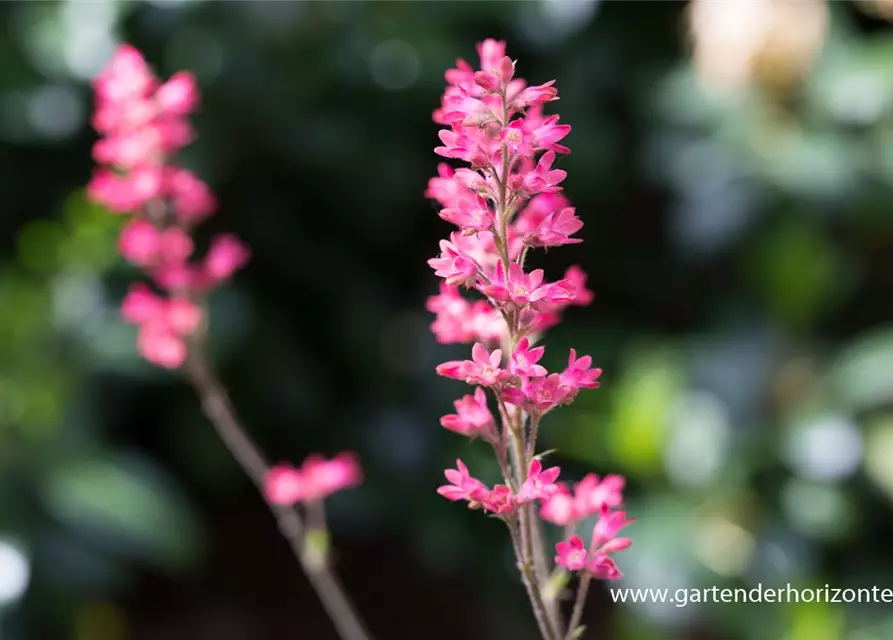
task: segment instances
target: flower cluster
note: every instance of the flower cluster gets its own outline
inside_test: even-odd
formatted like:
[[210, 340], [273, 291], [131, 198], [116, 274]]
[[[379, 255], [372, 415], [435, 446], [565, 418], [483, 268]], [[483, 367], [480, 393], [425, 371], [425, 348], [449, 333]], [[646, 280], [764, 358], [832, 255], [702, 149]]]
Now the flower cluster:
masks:
[[186, 338], [202, 325], [201, 299], [248, 261], [249, 250], [234, 234], [215, 236], [203, 260], [190, 262], [194, 249], [191, 233], [195, 226], [214, 213], [217, 204], [207, 185], [191, 172], [167, 160], [196, 136], [186, 116], [197, 108], [199, 96], [193, 75], [180, 71], [163, 83], [154, 75], [137, 49], [123, 44], [95, 81], [96, 109], [91, 122], [101, 137], [93, 147], [93, 157], [99, 165], [87, 189], [89, 198], [116, 213], [132, 215], [120, 233], [118, 248], [128, 261], [145, 271], [167, 296], [157, 295], [144, 285], [134, 285], [123, 302], [123, 318], [139, 326], [138, 349], [145, 359], [161, 367], [177, 368], [184, 362], [187, 352]]
[[633, 542], [628, 538], [616, 536], [619, 530], [632, 522], [623, 511], [605, 511], [594, 527], [590, 546], [588, 551], [579, 535], [572, 535], [569, 540], [560, 542], [556, 546], [555, 563], [571, 571], [585, 570], [597, 578], [612, 580], [620, 579], [622, 575], [610, 555], [629, 547]]
[[[520, 567], [535, 564], [526, 549], [536, 516], [567, 528], [570, 539], [557, 545], [556, 563], [573, 571], [587, 570], [594, 577], [617, 579], [621, 575], [608, 555], [629, 545], [629, 539], [614, 537], [628, 521], [623, 511], [611, 511], [622, 504], [623, 477], [587, 475], [577, 486], [574, 495], [564, 483], [557, 483], [559, 467], [543, 468], [540, 455], [536, 455], [536, 438], [542, 416], [573, 401], [581, 390], [598, 388], [601, 370], [592, 366], [592, 358], [571, 349], [565, 369], [551, 372], [543, 365], [545, 347], [536, 345], [546, 330], [558, 323], [569, 305], [588, 305], [595, 297], [586, 287], [586, 275], [578, 266], [570, 267], [561, 279], [549, 282], [543, 270], [528, 267], [530, 250], [578, 243], [582, 222], [561, 191], [566, 172], [556, 167], [558, 157], [570, 151], [561, 143], [571, 130], [555, 116], [544, 115], [543, 104], [559, 99], [552, 82], [531, 87], [515, 75], [515, 63], [505, 55], [505, 43], [489, 39], [479, 44], [480, 71], [462, 60], [446, 73], [447, 88], [432, 118], [442, 127], [437, 154], [467, 164], [459, 169], [441, 163], [425, 194], [440, 204], [439, 217], [456, 227], [428, 264], [443, 281], [439, 294], [428, 299], [427, 308], [437, 316], [431, 328], [440, 343], [473, 343], [470, 359], [445, 362], [437, 367], [437, 374], [476, 386], [475, 392], [455, 402], [456, 413], [444, 416], [440, 423], [449, 430], [491, 444], [506, 481], [491, 488], [472, 476], [461, 460], [444, 474], [450, 483], [437, 489], [442, 496], [491, 513], [509, 524]], [[583, 549], [581, 538], [571, 535], [582, 518], [599, 514], [590, 550]], [[498, 408], [499, 424], [491, 412], [487, 394]], [[556, 617], [550, 624], [538, 614], [542, 629], [559, 624]], [[544, 584], [548, 576], [535, 576]]]
[[269, 470], [264, 483], [264, 493], [269, 503], [277, 505], [291, 505], [297, 503], [307, 503], [318, 502], [336, 492], [359, 485], [362, 481], [362, 471], [356, 458], [352, 453], [344, 452], [329, 460], [317, 455], [310, 455], [298, 469], [282, 462]]

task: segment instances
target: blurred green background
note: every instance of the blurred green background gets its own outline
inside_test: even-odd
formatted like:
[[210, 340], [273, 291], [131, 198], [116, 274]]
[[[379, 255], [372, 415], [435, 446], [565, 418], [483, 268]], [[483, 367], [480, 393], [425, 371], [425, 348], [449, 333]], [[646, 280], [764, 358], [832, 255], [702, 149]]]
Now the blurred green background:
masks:
[[[339, 551], [338, 568], [379, 639], [532, 639], [534, 627], [501, 525], [439, 498], [433, 491], [457, 455], [488, 481], [499, 475], [485, 448], [440, 429], [437, 420], [466, 389], [434, 375], [434, 366], [467, 350], [435, 344], [423, 302], [439, 285], [426, 263], [449, 228], [422, 195], [435, 166], [436, 127], [429, 119], [443, 89], [443, 72], [460, 56], [475, 62], [474, 43], [488, 36], [506, 39], [521, 75], [536, 84], [555, 77], [562, 99], [552, 108], [572, 127], [565, 191], [585, 222], [584, 243], [537, 257], [553, 278], [572, 262], [583, 266], [598, 297], [589, 309], [575, 309], [547, 337], [547, 365], [558, 366], [573, 346], [604, 368], [603, 386], [547, 419], [541, 435], [570, 480], [590, 471], [627, 473], [635, 545], [617, 558], [629, 587], [893, 587], [893, 39], [889, 3], [807, 2], [790, 11], [770, 2], [611, 2], [561, 0], [544, 2], [0, 2], [0, 637], [4, 640], [242, 640], [335, 637], [264, 506], [207, 424], [189, 387], [178, 376], [152, 369], [135, 355], [134, 330], [118, 319], [119, 300], [136, 273], [114, 253], [119, 219], [85, 203], [81, 189], [91, 175], [90, 80], [122, 40], [136, 45], [163, 76], [183, 68], [196, 72], [203, 94], [198, 140], [182, 158], [213, 186], [223, 209], [202, 231], [235, 230], [254, 248], [250, 266], [213, 299], [212, 332], [220, 371], [251, 431], [273, 458], [299, 461], [311, 451], [357, 450], [367, 471], [364, 486], [332, 498], [329, 512]], [[587, 637], [614, 640], [883, 640], [893, 637], [890, 604], [767, 604], [615, 605], [601, 586], [591, 594]]]

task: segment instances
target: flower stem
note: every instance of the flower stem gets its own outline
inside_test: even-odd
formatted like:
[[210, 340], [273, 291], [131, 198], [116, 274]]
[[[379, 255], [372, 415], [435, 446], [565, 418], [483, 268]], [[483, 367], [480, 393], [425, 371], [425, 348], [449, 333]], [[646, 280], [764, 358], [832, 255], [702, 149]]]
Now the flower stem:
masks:
[[520, 525], [519, 530], [520, 544], [519, 567], [523, 583], [527, 591], [537, 623], [544, 640], [559, 640], [558, 632], [554, 628], [550, 619], [542, 596], [541, 587], [536, 577], [532, 559], [532, 551], [529, 527], [529, 520], [531, 513], [526, 505], [519, 510]]
[[573, 640], [574, 635], [582, 617], [591, 578], [591, 574], [587, 571], [584, 571], [579, 585], [574, 607], [565, 638], [565, 640]]
[[[257, 446], [248, 435], [236, 414], [225, 390], [213, 371], [200, 341], [196, 340], [184, 365], [184, 371], [199, 397], [204, 412], [231, 453], [257, 487], [262, 491], [269, 466]], [[281, 533], [288, 543], [316, 592], [342, 640], [371, 640], [372, 636], [367, 630], [341, 583], [326, 562], [313, 561], [307, 551], [307, 533], [302, 516], [295, 507], [268, 505], [277, 521]]]

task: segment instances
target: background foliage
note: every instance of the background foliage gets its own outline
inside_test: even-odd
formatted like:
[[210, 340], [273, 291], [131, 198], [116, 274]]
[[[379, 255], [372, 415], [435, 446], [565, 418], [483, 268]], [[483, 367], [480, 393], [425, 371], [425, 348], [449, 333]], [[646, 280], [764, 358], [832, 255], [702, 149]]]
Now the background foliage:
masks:
[[[464, 389], [433, 374], [434, 365], [464, 352], [435, 344], [423, 302], [438, 286], [425, 262], [448, 229], [421, 194], [435, 168], [433, 111], [443, 88], [442, 72], [487, 35], [507, 39], [522, 76], [536, 83], [557, 78], [562, 121], [572, 124], [565, 190], [584, 220], [584, 243], [541, 259], [554, 276], [573, 261], [583, 266], [598, 297], [590, 309], [576, 309], [548, 337], [553, 365], [572, 345], [604, 367], [603, 386], [547, 420], [542, 435], [570, 477], [615, 471], [629, 475], [634, 547], [619, 558], [627, 587], [782, 586], [893, 587], [893, 215], [893, 37], [883, 18], [884, 5], [825, 4], [828, 28], [808, 43], [783, 22], [733, 100], [706, 89], [717, 71], [693, 65], [683, 3], [558, 2], [6, 2], [0, 8], [0, 187], [0, 637], [18, 640], [330, 638], [332, 631], [262, 504], [206, 423], [188, 386], [136, 358], [133, 331], [118, 318], [117, 304], [134, 273], [114, 253], [120, 220], [85, 203], [81, 189], [91, 173], [90, 78], [121, 40], [136, 44], [163, 75], [185, 68], [196, 72], [204, 95], [197, 142], [183, 157], [219, 194], [223, 209], [206, 230], [235, 229], [254, 249], [250, 268], [214, 298], [213, 331], [218, 362], [238, 408], [268, 452], [286, 460], [353, 447], [367, 467], [367, 484], [332, 500], [330, 514], [340, 551], [340, 569], [379, 638], [530, 638], [532, 624], [502, 528], [435, 496], [442, 469], [459, 456], [494, 477], [486, 451], [438, 428], [437, 420]], [[618, 639], [879, 640], [893, 635], [893, 618], [885, 605], [773, 604], [612, 605], [604, 589], [592, 595], [590, 637]], [[785, 34], [817, 56], [793, 56]], [[731, 59], [722, 48], [704, 52], [708, 61]]]

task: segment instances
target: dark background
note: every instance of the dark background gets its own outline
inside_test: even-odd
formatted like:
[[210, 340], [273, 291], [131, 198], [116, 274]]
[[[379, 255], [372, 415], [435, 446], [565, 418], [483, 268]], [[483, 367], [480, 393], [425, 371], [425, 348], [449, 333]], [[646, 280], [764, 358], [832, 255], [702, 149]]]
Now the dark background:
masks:
[[[886, 22], [869, 6], [830, 2], [828, 33], [805, 45], [797, 21], [780, 22], [743, 90], [725, 101], [707, 90], [717, 78], [693, 68], [684, 2], [6, 2], [0, 5], [0, 635], [5, 640], [230, 640], [333, 637], [333, 631], [263, 504], [201, 414], [192, 392], [179, 376], [152, 369], [135, 355], [133, 329], [118, 320], [119, 299], [137, 273], [114, 254], [119, 219], [85, 203], [81, 189], [91, 176], [90, 79], [121, 40], [137, 45], [163, 77], [182, 68], [197, 73], [203, 96], [198, 141], [181, 156], [218, 193], [222, 210], [201, 231], [235, 230], [254, 250], [249, 266], [213, 299], [212, 331], [218, 367], [244, 420], [271, 457], [298, 462], [309, 453], [356, 449], [366, 470], [365, 485], [332, 498], [328, 510], [338, 549], [337, 567], [378, 639], [533, 638], [534, 626], [502, 526], [436, 496], [443, 472], [459, 456], [489, 482], [498, 475], [487, 449], [440, 429], [437, 420], [466, 389], [433, 374], [436, 364], [467, 352], [435, 343], [423, 305], [439, 284], [426, 264], [449, 229], [422, 194], [436, 166], [436, 127], [429, 118], [444, 87], [443, 72], [460, 56], [476, 64], [474, 43], [489, 36], [505, 39], [521, 75], [536, 84], [555, 78], [562, 99], [550, 107], [572, 126], [564, 187], [584, 221], [583, 244], [535, 256], [553, 280], [574, 262], [585, 268], [598, 298], [590, 308], [574, 308], [547, 337], [547, 367], [559, 366], [572, 346], [603, 367], [602, 386], [546, 420], [541, 435], [570, 480], [590, 471], [628, 475], [633, 548], [617, 557], [628, 587], [893, 587], [893, 215], [893, 40]], [[618, 640], [687, 639], [882, 640], [893, 636], [890, 605], [766, 604], [617, 605], [601, 585], [591, 594], [588, 637]], [[798, 68], [785, 43], [819, 51]], [[714, 41], [707, 60], [726, 61], [732, 56]]]

